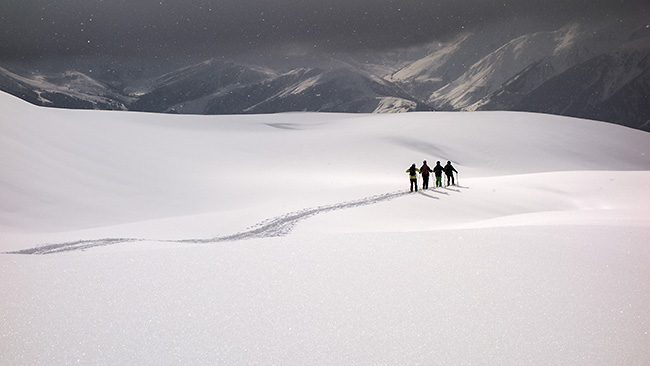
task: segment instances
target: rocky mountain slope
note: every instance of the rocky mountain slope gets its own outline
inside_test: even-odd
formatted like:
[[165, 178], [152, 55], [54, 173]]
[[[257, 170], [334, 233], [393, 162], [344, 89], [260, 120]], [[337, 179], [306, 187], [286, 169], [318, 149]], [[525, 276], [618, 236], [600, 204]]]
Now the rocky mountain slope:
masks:
[[505, 32], [495, 29], [462, 33], [451, 39], [415, 48], [332, 56], [320, 62], [314, 55], [292, 56], [291, 63], [300, 67], [284, 67], [219, 60], [210, 60], [181, 68], [149, 80], [144, 87], [125, 80], [117, 81], [76, 71], [46, 74], [0, 68], [0, 89], [39, 105], [69, 108], [115, 109], [170, 113], [205, 114], [270, 113], [290, 111], [302, 111], [383, 113], [422, 110], [515, 110], [551, 113], [607, 121], [650, 131], [650, 26], [644, 21], [630, 21], [611, 24], [592, 24], [576, 21], [554, 30], [520, 27], [520, 32]]

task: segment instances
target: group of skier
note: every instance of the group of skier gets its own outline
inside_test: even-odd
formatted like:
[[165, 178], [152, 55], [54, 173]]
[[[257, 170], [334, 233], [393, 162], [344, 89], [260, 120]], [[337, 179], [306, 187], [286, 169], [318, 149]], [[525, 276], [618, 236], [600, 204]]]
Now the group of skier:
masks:
[[420, 173], [422, 177], [423, 185], [422, 189], [428, 189], [429, 179], [432, 172], [436, 179], [435, 183], [436, 187], [442, 187], [442, 173], [445, 173], [447, 180], [447, 186], [456, 184], [453, 173], [457, 173], [457, 171], [452, 165], [450, 161], [443, 167], [440, 161], [437, 161], [436, 165], [432, 170], [427, 164], [426, 159], [418, 170], [415, 163], [405, 171], [409, 173], [410, 183], [410, 188], [411, 192], [418, 190], [417, 178], [417, 174]]

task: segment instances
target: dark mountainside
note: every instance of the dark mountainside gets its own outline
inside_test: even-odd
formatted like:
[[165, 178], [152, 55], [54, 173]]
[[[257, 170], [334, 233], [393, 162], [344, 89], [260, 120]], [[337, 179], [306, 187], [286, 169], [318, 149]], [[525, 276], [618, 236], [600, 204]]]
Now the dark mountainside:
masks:
[[521, 32], [515, 36], [485, 32], [465, 33], [443, 43], [435, 43], [416, 49], [403, 49], [369, 53], [353, 53], [324, 58], [311, 54], [292, 56], [290, 64], [300, 67], [279, 67], [268, 64], [214, 59], [180, 68], [153, 78], [136, 79], [132, 70], [111, 70], [97, 66], [96, 70], [109, 70], [94, 73], [69, 70], [58, 72], [41, 72], [0, 64], [0, 89], [37, 105], [65, 108], [144, 111], [166, 113], [205, 114], [275, 113], [293, 111], [384, 113], [429, 110], [471, 111], [476, 110], [510, 110], [549, 113], [605, 121], [650, 131], [650, 27], [645, 23], [626, 22], [596, 26], [573, 22], [557, 30]]

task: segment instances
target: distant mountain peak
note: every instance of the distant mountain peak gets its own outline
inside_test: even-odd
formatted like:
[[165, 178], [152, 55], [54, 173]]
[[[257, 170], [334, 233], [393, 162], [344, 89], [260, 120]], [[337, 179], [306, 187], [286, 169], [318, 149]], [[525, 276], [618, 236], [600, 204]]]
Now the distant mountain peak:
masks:
[[646, 59], [650, 45], [650, 29], [646, 20], [638, 18], [599, 23], [576, 20], [556, 29], [547, 29], [521, 20], [508, 27], [489, 25], [460, 33], [453, 37], [419, 46], [381, 51], [362, 51], [323, 56], [314, 52], [294, 52], [259, 63], [214, 59], [197, 62], [136, 83], [128, 76], [135, 73], [128, 70], [90, 73], [73, 70], [49, 74], [11, 71], [0, 67], [0, 88], [35, 104], [68, 108], [123, 109], [151, 112], [201, 114], [266, 113], [304, 111], [387, 113], [420, 110], [514, 110], [537, 111], [604, 120], [647, 130], [648, 83], [647, 77], [650, 67]]

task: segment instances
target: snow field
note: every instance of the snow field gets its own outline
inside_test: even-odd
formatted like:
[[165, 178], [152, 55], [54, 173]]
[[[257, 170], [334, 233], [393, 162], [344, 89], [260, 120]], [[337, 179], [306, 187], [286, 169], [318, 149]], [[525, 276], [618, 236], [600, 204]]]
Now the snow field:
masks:
[[[599, 122], [523, 113], [414, 113], [399, 115], [294, 114], [209, 117], [47, 109], [34, 107], [6, 95], [0, 95], [3, 112], [0, 130], [0, 365], [320, 364], [405, 365], [645, 365], [650, 363], [650, 221], [650, 200], [646, 192], [650, 179], [650, 134]], [[423, 161], [452, 160], [460, 173], [460, 186], [408, 194], [407, 166]], [[47, 255], [6, 254], [10, 252], [82, 241], [89, 245]]]

